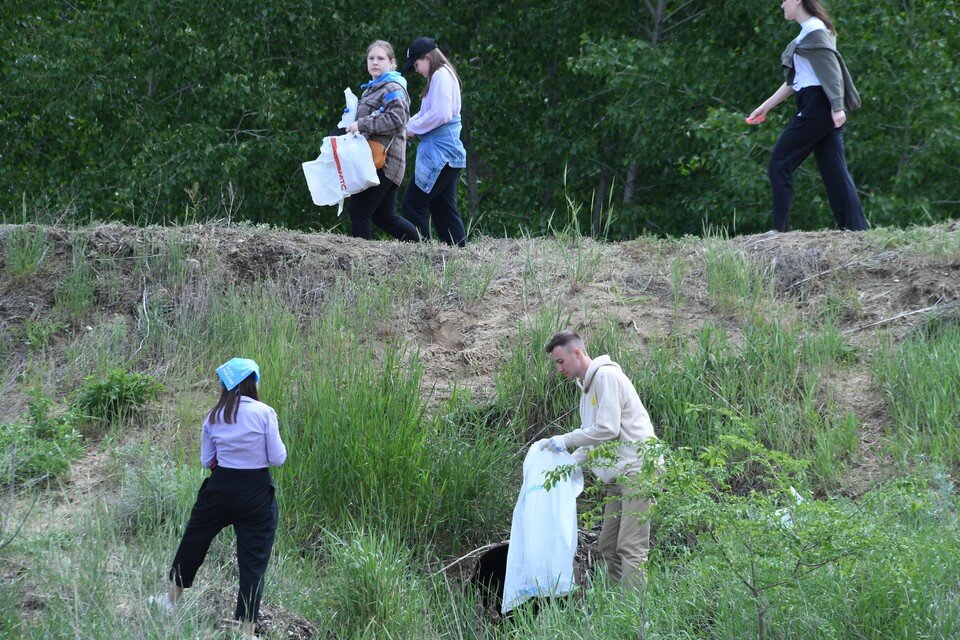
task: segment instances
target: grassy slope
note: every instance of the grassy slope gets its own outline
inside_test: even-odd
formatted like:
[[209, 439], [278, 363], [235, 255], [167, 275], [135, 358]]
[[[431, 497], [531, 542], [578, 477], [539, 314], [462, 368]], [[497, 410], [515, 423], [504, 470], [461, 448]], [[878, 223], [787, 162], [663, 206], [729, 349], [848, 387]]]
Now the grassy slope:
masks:
[[[267, 600], [273, 637], [323, 628], [358, 637], [540, 637], [637, 637], [637, 603], [615, 599], [599, 581], [584, 591], [586, 606], [598, 615], [552, 611], [513, 630], [475, 625], [471, 605], [429, 571], [508, 530], [522, 446], [540, 434], [572, 427], [573, 392], [554, 378], [539, 347], [555, 329], [573, 325], [588, 336], [594, 352], [610, 351], [633, 378], [666, 441], [695, 448], [713, 442], [726, 424], [687, 412], [690, 404], [730, 408], [759, 422], [763, 441], [809, 462], [812, 488], [822, 495], [861, 496], [881, 479], [901, 476], [921, 458], [957, 472], [957, 334], [950, 319], [960, 295], [960, 232], [955, 226], [903, 231], [876, 230], [865, 234], [813, 233], [602, 244], [571, 235], [525, 240], [479, 240], [463, 251], [241, 227], [203, 226], [165, 229], [1, 227], [0, 355], [7, 364], [0, 390], [6, 420], [25, 415], [34, 389], [66, 407], [72, 390], [114, 368], [152, 374], [167, 390], [143, 415], [126, 415], [87, 441], [85, 457], [45, 490], [15, 490], [4, 511], [2, 544], [24, 519], [24, 530], [0, 552], [5, 583], [2, 630], [30, 637], [196, 637], [231, 609], [231, 550], [229, 536], [217, 544], [189, 604], [175, 626], [140, 605], [158, 585], [202, 474], [195, 465], [199, 418], [215, 394], [211, 369], [233, 354], [256, 357], [264, 370], [263, 397], [280, 412], [292, 460], [277, 476], [286, 508]], [[866, 635], [861, 627], [945, 636], [958, 625], [955, 543], [955, 499], [947, 482], [945, 498], [916, 521], [900, 523], [917, 546], [910, 561], [945, 572], [916, 572], [892, 558], [867, 558], [841, 582], [817, 575], [817, 583], [786, 591], [774, 626], [792, 637], [819, 623], [835, 637]], [[703, 557], [680, 563], [662, 560], [651, 579], [646, 628], [650, 636], [735, 637], [754, 633], [746, 596]], [[937, 304], [947, 312], [891, 318]], [[912, 606], [937, 612], [928, 622]]]

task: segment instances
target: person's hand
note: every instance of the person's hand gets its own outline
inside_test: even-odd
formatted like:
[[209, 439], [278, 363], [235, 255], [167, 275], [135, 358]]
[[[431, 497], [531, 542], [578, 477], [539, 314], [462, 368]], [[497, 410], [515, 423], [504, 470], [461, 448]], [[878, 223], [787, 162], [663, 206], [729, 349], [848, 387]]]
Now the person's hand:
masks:
[[846, 120], [846, 114], [844, 110], [832, 112], [832, 116], [835, 128], [837, 129], [841, 128], [844, 124]]
[[358, 131], [358, 122], [354, 122], [349, 125], [345, 129], [348, 134], [351, 133], [357, 133]]
[[558, 437], [555, 436], [550, 438], [539, 440], [539, 450], [550, 450], [558, 453], [565, 452], [566, 448]]
[[756, 108], [746, 119], [748, 123], [756, 123], [758, 124], [764, 120], [768, 111], [762, 105]]

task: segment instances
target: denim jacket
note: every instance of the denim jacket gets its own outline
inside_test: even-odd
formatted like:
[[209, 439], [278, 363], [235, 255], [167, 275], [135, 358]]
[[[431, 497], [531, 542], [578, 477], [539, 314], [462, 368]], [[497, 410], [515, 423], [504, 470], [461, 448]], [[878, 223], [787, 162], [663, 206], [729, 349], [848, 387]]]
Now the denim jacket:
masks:
[[426, 193], [430, 193], [442, 169], [446, 165], [456, 168], [466, 168], [466, 151], [460, 139], [461, 128], [461, 119], [458, 114], [449, 122], [426, 133], [420, 135], [416, 154], [415, 177], [415, 184]]

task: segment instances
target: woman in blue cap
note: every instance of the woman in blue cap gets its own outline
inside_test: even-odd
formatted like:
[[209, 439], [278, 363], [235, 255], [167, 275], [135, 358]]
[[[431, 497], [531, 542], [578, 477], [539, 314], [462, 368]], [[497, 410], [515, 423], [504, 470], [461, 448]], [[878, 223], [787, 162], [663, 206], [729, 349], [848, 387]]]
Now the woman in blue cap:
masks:
[[254, 360], [234, 357], [216, 369], [221, 385], [221, 396], [217, 403], [207, 414], [202, 427], [201, 464], [213, 472], [202, 484], [181, 542], [170, 569], [168, 592], [150, 599], [153, 603], [171, 610], [181, 597], [184, 589], [191, 586], [214, 538], [223, 528], [232, 525], [236, 534], [239, 587], [235, 615], [244, 638], [252, 638], [258, 618], [266, 568], [274, 541], [278, 519], [278, 508], [269, 467], [282, 465], [286, 458], [286, 448], [280, 437], [276, 412], [258, 399], [259, 367]]
[[466, 232], [457, 207], [457, 187], [460, 170], [466, 167], [466, 151], [460, 139], [461, 128], [461, 99], [462, 83], [453, 66], [438, 48], [434, 38], [421, 37], [413, 41], [408, 48], [404, 71], [414, 69], [427, 79], [420, 111], [409, 120], [405, 131], [419, 138], [414, 177], [407, 186], [402, 205], [404, 216], [416, 226], [422, 239], [429, 239], [429, 226], [431, 217], [439, 239], [448, 244], [463, 247], [466, 242]]

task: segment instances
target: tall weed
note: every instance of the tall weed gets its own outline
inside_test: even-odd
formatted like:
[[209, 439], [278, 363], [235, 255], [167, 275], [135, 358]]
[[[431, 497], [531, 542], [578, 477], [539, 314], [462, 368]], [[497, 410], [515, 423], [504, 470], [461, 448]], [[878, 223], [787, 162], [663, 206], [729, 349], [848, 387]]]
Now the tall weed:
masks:
[[874, 362], [873, 369], [881, 390], [887, 399], [893, 419], [891, 434], [893, 447], [902, 459], [923, 455], [945, 462], [957, 468], [960, 464], [960, 405], [957, 401], [960, 396], [960, 324], [950, 322], [932, 323], [898, 346], [890, 345], [883, 347]]
[[714, 406], [745, 416], [756, 417], [760, 437], [765, 444], [798, 457], [815, 460], [821, 481], [833, 487], [843, 462], [854, 450], [856, 419], [840, 412], [830, 401], [822, 376], [823, 366], [835, 366], [846, 352], [833, 341], [800, 334], [798, 329], [760, 320], [744, 327], [742, 345], [738, 345], [721, 329], [708, 325], [689, 343], [676, 336], [668, 338], [650, 353], [646, 367], [636, 367], [635, 377], [640, 395], [663, 432], [666, 441], [677, 446], [701, 447], [713, 443], [721, 435], [737, 429], [720, 413], [690, 412], [691, 406]]
[[85, 256], [86, 243], [83, 239], [78, 237], [74, 242], [72, 249], [71, 266], [66, 275], [59, 280], [54, 292], [54, 304], [60, 315], [66, 320], [72, 323], [77, 324], [83, 321], [93, 306], [95, 293], [96, 277]]
[[25, 282], [36, 274], [49, 249], [45, 233], [40, 227], [23, 225], [10, 229], [5, 239], [4, 246], [4, 260], [6, 276], [15, 282]]
[[322, 626], [339, 638], [349, 639], [404, 638], [423, 637], [425, 614], [427, 607], [427, 590], [422, 578], [413, 565], [412, 554], [392, 536], [348, 529], [343, 538], [336, 535], [327, 547], [328, 562], [323, 569]]

